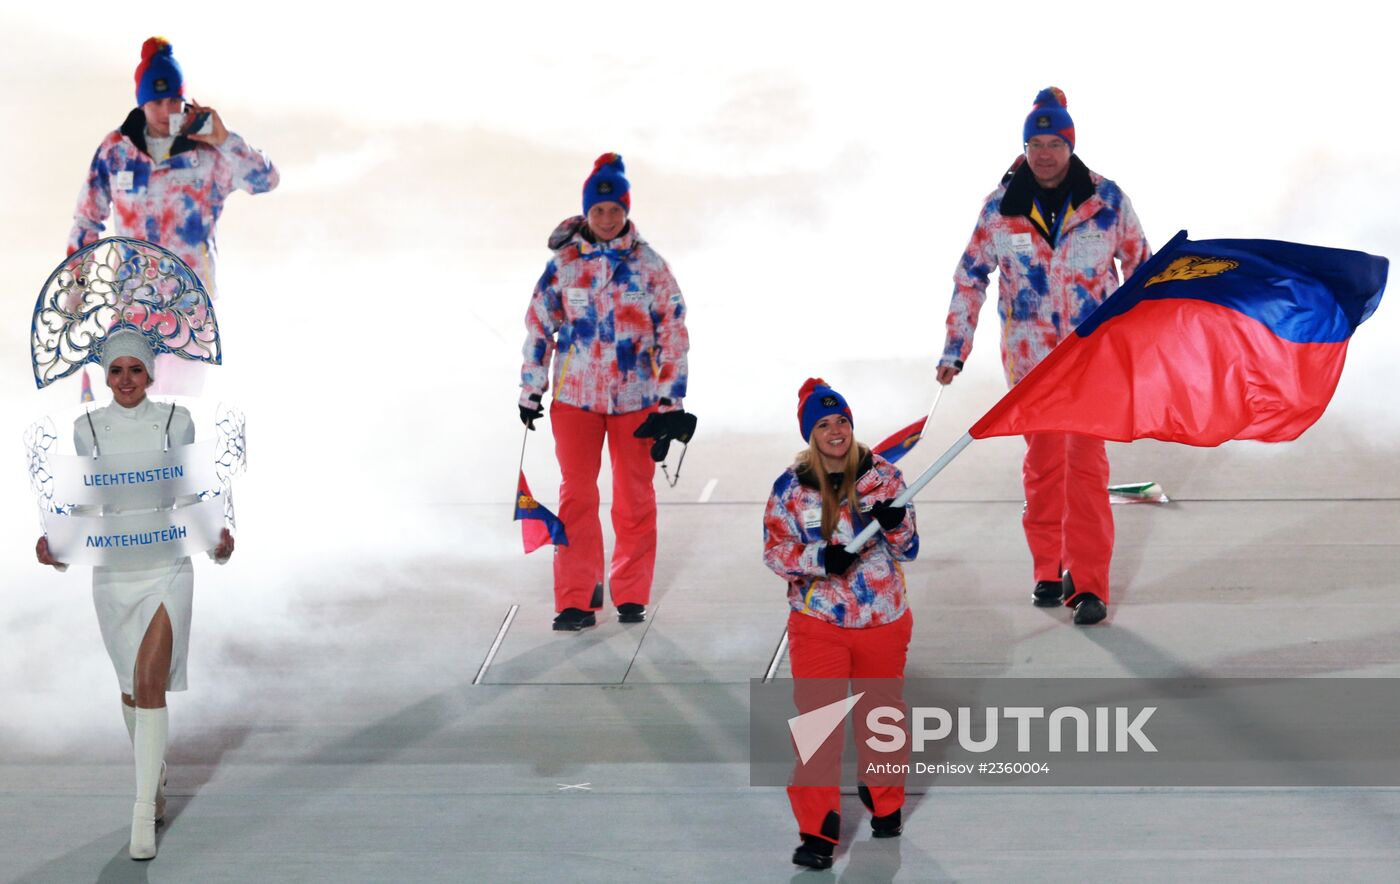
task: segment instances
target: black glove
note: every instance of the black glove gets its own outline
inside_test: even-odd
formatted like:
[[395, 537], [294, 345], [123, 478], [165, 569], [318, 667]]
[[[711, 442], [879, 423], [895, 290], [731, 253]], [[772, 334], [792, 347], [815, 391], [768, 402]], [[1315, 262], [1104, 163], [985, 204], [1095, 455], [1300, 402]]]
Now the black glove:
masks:
[[828, 542], [823, 552], [824, 568], [828, 575], [841, 575], [848, 571], [853, 564], [859, 557], [859, 553], [851, 553], [846, 551], [843, 544]]
[[655, 439], [650, 451], [652, 459], [657, 462], [664, 461], [668, 451], [670, 442], [674, 440], [688, 444], [694, 434], [697, 424], [696, 415], [681, 410], [665, 412], [656, 412], [649, 414], [642, 424], [634, 431], [634, 437]]
[[906, 511], [906, 506], [895, 507], [891, 501], [879, 501], [872, 506], [871, 513], [879, 523], [883, 531], [888, 532], [895, 530], [903, 522]]
[[535, 430], [534, 421], [543, 418], [544, 414], [544, 409], [537, 401], [532, 408], [528, 408], [524, 405], [519, 405], [519, 412], [522, 423], [530, 430]]

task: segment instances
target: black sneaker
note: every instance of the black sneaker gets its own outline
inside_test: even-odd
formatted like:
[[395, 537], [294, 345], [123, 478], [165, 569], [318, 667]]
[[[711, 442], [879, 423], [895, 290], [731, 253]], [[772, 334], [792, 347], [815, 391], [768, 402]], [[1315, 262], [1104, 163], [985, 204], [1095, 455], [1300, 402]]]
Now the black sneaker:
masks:
[[1062, 580], [1044, 580], [1037, 582], [1033, 590], [1033, 602], [1036, 606], [1045, 607], [1054, 607], [1062, 604], [1064, 587]]
[[640, 623], [645, 621], [647, 615], [645, 606], [637, 603], [625, 603], [617, 607], [618, 615], [618, 621], [621, 623]]
[[818, 837], [804, 834], [802, 844], [797, 847], [791, 860], [794, 864], [817, 870], [829, 869], [833, 864], [834, 843]]
[[1096, 596], [1085, 593], [1074, 606], [1073, 622], [1077, 625], [1090, 625], [1098, 623], [1106, 617], [1107, 609], [1103, 601]]
[[902, 832], [902, 812], [900, 808], [887, 815], [871, 817], [872, 838], [891, 838], [900, 836]]
[[553, 622], [553, 630], [558, 631], [577, 631], [596, 625], [596, 618], [593, 612], [575, 608], [567, 608], [556, 616]]

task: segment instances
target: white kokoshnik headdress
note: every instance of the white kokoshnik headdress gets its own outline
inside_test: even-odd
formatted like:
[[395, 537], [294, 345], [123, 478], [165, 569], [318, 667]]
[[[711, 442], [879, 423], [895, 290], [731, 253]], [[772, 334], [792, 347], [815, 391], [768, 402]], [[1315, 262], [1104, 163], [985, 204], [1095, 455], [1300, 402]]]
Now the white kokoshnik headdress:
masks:
[[79, 370], [86, 362], [101, 363], [103, 343], [120, 331], [129, 330], [139, 335], [155, 354], [168, 353], [185, 359], [217, 365], [221, 363], [221, 344], [211, 298], [194, 271], [177, 256], [153, 243], [125, 237], [108, 237], [72, 253], [50, 274], [39, 294], [32, 321], [31, 352], [35, 383], [40, 389]]

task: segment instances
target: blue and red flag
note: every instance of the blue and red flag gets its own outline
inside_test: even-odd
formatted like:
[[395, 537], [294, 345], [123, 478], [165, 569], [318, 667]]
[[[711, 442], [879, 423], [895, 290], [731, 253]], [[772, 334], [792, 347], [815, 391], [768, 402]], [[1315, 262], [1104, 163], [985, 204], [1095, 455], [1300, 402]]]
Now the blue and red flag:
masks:
[[1122, 442], [1146, 438], [1210, 447], [1235, 438], [1276, 442], [1294, 440], [1322, 415], [1339, 381], [1350, 336], [1376, 310], [1386, 284], [1388, 260], [1360, 252], [1265, 240], [1187, 240], [1183, 230], [1103, 303], [968, 431], [973, 438], [1043, 432], [1071, 432]]
[[522, 522], [522, 538], [525, 554], [531, 553], [545, 544], [569, 545], [563, 522], [553, 513], [535, 500], [529, 488], [522, 470], [519, 474], [515, 513], [514, 519]]
[[892, 464], [896, 462], [911, 450], [920, 440], [928, 419], [926, 416], [891, 435], [873, 448], [874, 453], [879, 455]]

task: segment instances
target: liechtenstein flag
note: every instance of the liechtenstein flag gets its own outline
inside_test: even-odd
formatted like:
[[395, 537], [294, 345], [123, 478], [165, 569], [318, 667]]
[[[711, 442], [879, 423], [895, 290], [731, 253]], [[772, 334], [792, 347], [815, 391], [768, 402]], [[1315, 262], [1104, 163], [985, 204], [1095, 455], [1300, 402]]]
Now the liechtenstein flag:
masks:
[[874, 447], [873, 451], [891, 463], [895, 463], [911, 450], [920, 441], [928, 418], [924, 417], [893, 434]]
[[522, 538], [525, 554], [530, 553], [546, 544], [569, 545], [562, 520], [534, 499], [530, 491], [522, 470], [519, 474], [515, 513], [514, 519], [522, 522]]
[[1235, 438], [1277, 442], [1295, 439], [1322, 415], [1338, 383], [1351, 334], [1376, 310], [1386, 284], [1388, 260], [1360, 252], [1265, 240], [1187, 240], [1183, 230], [1103, 303], [968, 431], [973, 438], [1042, 432], [1071, 432], [1122, 442], [1146, 438], [1210, 447]]

